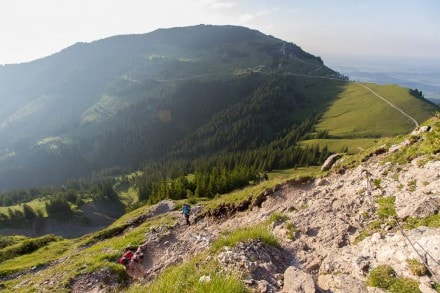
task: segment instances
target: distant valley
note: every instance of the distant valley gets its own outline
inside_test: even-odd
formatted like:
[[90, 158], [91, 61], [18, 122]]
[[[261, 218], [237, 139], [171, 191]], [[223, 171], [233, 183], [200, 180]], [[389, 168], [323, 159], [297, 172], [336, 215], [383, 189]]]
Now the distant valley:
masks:
[[425, 98], [437, 104], [440, 104], [440, 60], [389, 57], [367, 56], [331, 56], [325, 60], [327, 65], [345, 75], [349, 76], [351, 80], [376, 83], [381, 84], [396, 84], [413, 89], [417, 88], [423, 92]]

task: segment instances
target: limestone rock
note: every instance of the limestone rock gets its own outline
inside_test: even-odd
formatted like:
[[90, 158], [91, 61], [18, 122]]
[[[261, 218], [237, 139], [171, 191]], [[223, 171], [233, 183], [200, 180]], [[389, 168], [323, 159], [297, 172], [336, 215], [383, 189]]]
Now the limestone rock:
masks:
[[356, 293], [364, 293], [368, 292], [366, 286], [364, 282], [349, 275], [343, 274], [331, 275], [333, 274], [328, 274], [324, 275], [319, 275], [318, 280], [318, 285], [321, 289], [330, 291], [334, 293], [343, 293], [347, 292]]
[[322, 171], [326, 171], [330, 169], [333, 165], [341, 156], [340, 154], [332, 154], [334, 155], [330, 155], [323, 164], [321, 168]]
[[315, 284], [312, 275], [309, 274], [293, 266], [287, 268], [284, 274], [284, 287], [282, 292], [287, 293], [315, 293], [316, 291]]

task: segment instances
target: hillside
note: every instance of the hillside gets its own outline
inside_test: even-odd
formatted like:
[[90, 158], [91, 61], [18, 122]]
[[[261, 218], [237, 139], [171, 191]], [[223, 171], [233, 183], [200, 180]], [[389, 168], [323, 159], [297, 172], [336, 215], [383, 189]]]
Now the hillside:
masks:
[[210, 121], [212, 117], [235, 106], [258, 91], [261, 83], [266, 83], [272, 73], [289, 72], [306, 75], [313, 71], [314, 76], [338, 76], [335, 72], [323, 65], [322, 60], [305, 52], [295, 45], [244, 27], [199, 25], [192, 27], [164, 29], [141, 35], [117, 36], [85, 44], [79, 43], [51, 56], [24, 64], [8, 65], [0, 67], [0, 165], [0, 190], [23, 186], [34, 186], [65, 183], [67, 179], [84, 177], [107, 168], [134, 169], [143, 165], [146, 161], [157, 160], [182, 139]]
[[[227, 166], [231, 160], [240, 161], [243, 156], [251, 157], [259, 171], [320, 163], [313, 159], [299, 163], [301, 155], [291, 164], [270, 164], [287, 160], [281, 158], [300, 151], [292, 148], [309, 133], [313, 132], [316, 122], [327, 110], [331, 111], [343, 97], [363, 100], [368, 93], [354, 92], [343, 93], [350, 86], [346, 78], [326, 66], [320, 58], [305, 52], [298, 46], [244, 27], [200, 25], [191, 27], [161, 29], [146, 34], [117, 36], [89, 43], [78, 43], [55, 54], [29, 63], [1, 66], [0, 71], [0, 192], [20, 188], [27, 188], [51, 185], [80, 185], [77, 180], [100, 180], [104, 177], [124, 174], [142, 169], [157, 168], [157, 164], [163, 165], [160, 172], [168, 178], [179, 172], [189, 173], [203, 167], [193, 165], [195, 161], [215, 161]], [[405, 101], [408, 107], [420, 112], [417, 118], [420, 123], [432, 114], [436, 107], [410, 94]], [[401, 116], [395, 114], [392, 121], [396, 127], [392, 134], [405, 134], [412, 129]], [[384, 104], [375, 105], [375, 111], [384, 113], [388, 107]], [[277, 152], [277, 160], [267, 159]], [[401, 94], [393, 93], [396, 99]], [[390, 135], [382, 133], [375, 136]]]
[[[356, 155], [344, 155], [335, 163], [330, 171], [322, 172], [316, 168], [292, 170], [270, 175], [268, 180], [251, 187], [209, 200], [201, 199], [193, 203], [192, 226], [186, 226], [180, 212], [182, 201], [167, 200], [151, 206], [143, 206], [125, 215], [104, 230], [71, 240], [49, 236], [33, 239], [15, 236], [2, 239], [0, 271], [2, 289], [6, 292], [56, 291], [61, 292], [217, 292], [386, 292], [436, 292], [440, 290], [439, 239], [440, 181], [437, 174], [440, 167], [440, 117], [437, 115], [411, 134], [379, 141], [375, 146]], [[145, 272], [145, 276], [128, 275], [117, 261], [126, 247], [145, 253], [140, 263]]]

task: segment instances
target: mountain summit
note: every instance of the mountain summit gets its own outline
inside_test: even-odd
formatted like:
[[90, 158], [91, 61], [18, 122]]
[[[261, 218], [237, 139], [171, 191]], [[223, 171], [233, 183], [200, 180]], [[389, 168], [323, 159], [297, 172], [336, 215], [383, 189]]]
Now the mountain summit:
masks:
[[[281, 168], [307, 163], [293, 146], [311, 132], [321, 115], [347, 90], [348, 80], [324, 65], [321, 59], [306, 52], [296, 45], [244, 27], [199, 25], [190, 27], [160, 29], [147, 34], [117, 36], [89, 43], [78, 43], [51, 56], [27, 63], [0, 67], [0, 191], [13, 188], [39, 186], [50, 184], [65, 184], [70, 179], [86, 178], [93, 174], [138, 170], [148, 163], [174, 164], [179, 161], [186, 165], [201, 157], [212, 158], [221, 154], [254, 156], [255, 167], [261, 169]], [[407, 107], [418, 111], [419, 120], [423, 121], [432, 114], [432, 109], [414, 97], [405, 102]], [[405, 122], [402, 127], [397, 126], [405, 119], [399, 117], [393, 134], [409, 132], [412, 126]], [[276, 164], [273, 156], [281, 151], [280, 157], [295, 153], [298, 159], [287, 158], [280, 161], [290, 163]], [[373, 112], [388, 120], [377, 106]], [[375, 135], [365, 125], [365, 135]], [[257, 159], [250, 151], [260, 154]], [[307, 164], [316, 163], [312, 157]]]

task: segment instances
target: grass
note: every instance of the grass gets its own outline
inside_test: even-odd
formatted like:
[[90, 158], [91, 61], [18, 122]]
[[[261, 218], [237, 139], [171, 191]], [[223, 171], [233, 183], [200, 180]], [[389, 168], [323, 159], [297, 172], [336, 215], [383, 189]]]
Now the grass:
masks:
[[386, 223], [393, 226], [395, 225], [395, 221], [393, 217], [397, 215], [394, 206], [395, 198], [393, 195], [388, 197], [381, 197], [376, 200], [378, 206], [376, 212], [379, 219], [374, 221], [370, 222], [367, 228], [360, 232], [359, 236], [355, 239], [354, 244], [356, 244], [363, 240], [374, 233], [381, 231], [382, 225]]
[[235, 230], [231, 232], [226, 232], [214, 242], [212, 244], [210, 250], [212, 252], [217, 252], [226, 246], [232, 247], [241, 242], [252, 240], [259, 240], [267, 244], [272, 246], [279, 247], [280, 245], [278, 241], [272, 234], [268, 229], [266, 225], [256, 225], [256, 226], [241, 228]]
[[269, 218], [268, 220], [268, 224], [276, 223], [281, 223], [286, 222], [289, 218], [288, 216], [283, 214], [277, 213], [272, 213]]
[[367, 286], [375, 287], [384, 289], [388, 289], [392, 284], [393, 283], [396, 276], [396, 274], [394, 270], [391, 266], [385, 265], [381, 265], [371, 270], [367, 278]]
[[63, 238], [52, 235], [47, 235], [37, 238], [32, 238], [26, 239], [15, 244], [5, 247], [0, 250], [0, 262], [22, 255], [31, 253], [39, 249], [48, 245], [49, 243], [62, 240]]
[[[0, 276], [8, 276], [17, 272], [23, 272], [22, 278], [3, 281], [4, 288], [9, 290], [24, 280], [29, 291], [47, 290], [45, 291], [67, 292], [69, 282], [78, 275], [104, 269], [119, 275], [122, 284], [126, 277], [123, 267], [116, 263], [124, 248], [141, 244], [144, 240], [144, 235], [154, 226], [173, 226], [176, 220], [165, 215], [152, 218], [138, 226], [127, 229], [123, 227], [148, 213], [151, 208], [145, 206], [127, 213], [110, 226], [99, 233], [90, 234], [74, 240], [61, 240], [47, 243], [30, 253], [19, 253], [14, 257], [0, 263]], [[128, 289], [131, 292], [159, 292], [168, 288], [182, 292], [247, 292], [240, 280], [222, 271], [215, 262], [197, 257], [181, 265], [170, 268], [158, 279], [161, 284], [153, 282], [147, 290], [140, 284]], [[323, 175], [319, 167], [311, 167], [276, 171], [269, 173], [269, 180], [261, 183], [217, 198], [211, 201], [200, 201], [206, 208], [213, 208], [223, 203], [238, 203], [285, 182], [299, 178], [317, 177]], [[233, 246], [240, 242], [252, 239], [258, 239], [270, 245], [280, 245], [267, 228], [267, 222], [253, 227], [241, 228], [223, 235], [211, 246], [210, 253], [216, 253], [226, 246]], [[427, 123], [437, 125], [434, 131], [424, 134], [425, 140], [416, 142], [413, 146], [407, 147], [391, 156], [403, 156], [406, 162], [407, 156], [434, 155], [440, 145], [438, 129], [439, 125], [438, 118]], [[377, 200], [378, 207], [377, 212], [379, 220], [370, 223], [369, 228], [361, 233], [362, 238], [375, 231], [379, 231], [383, 223], [395, 214], [394, 205], [394, 197], [382, 197]], [[400, 278], [392, 278], [387, 290], [394, 292], [411, 292], [406, 290], [417, 290], [415, 280]], [[414, 228], [422, 225], [430, 227], [440, 227], [440, 214], [422, 219], [409, 218], [404, 222], [405, 228]], [[268, 222], [285, 222], [286, 228], [293, 236], [296, 230], [294, 223], [290, 223], [284, 214], [273, 214]], [[346, 164], [355, 166], [378, 146], [374, 146], [364, 152], [344, 158]], [[2, 249], [23, 243], [27, 237], [0, 238]], [[385, 144], [390, 145], [403, 140], [404, 136], [386, 140]], [[208, 283], [199, 283], [199, 277], [209, 275], [212, 280]], [[43, 273], [35, 274], [32, 268], [42, 267], [47, 266]], [[57, 283], [50, 286], [43, 281], [57, 277]], [[113, 235], [119, 228], [123, 233], [118, 236]], [[56, 261], [63, 258], [61, 264]], [[127, 194], [126, 200], [132, 196]], [[43, 284], [45, 288], [37, 288]], [[371, 278], [375, 279], [373, 273]]]
[[424, 218], [408, 218], [405, 220], [404, 227], [406, 229], [414, 229], [418, 227], [423, 226], [435, 228], [439, 228], [440, 226], [440, 213], [439, 215], [438, 213], [431, 216]]
[[426, 266], [422, 263], [415, 259], [408, 259], [406, 260], [408, 268], [413, 275], [418, 276], [428, 275], [428, 270]]
[[337, 153], [341, 152], [346, 149], [348, 154], [357, 154], [363, 152], [364, 150], [377, 145], [378, 139], [374, 138], [363, 138], [343, 139], [345, 138], [335, 139], [330, 138], [328, 139], [312, 139], [303, 141], [299, 144], [302, 146], [313, 146], [318, 145], [320, 149], [321, 149], [327, 146], [328, 150], [333, 153]]
[[[122, 266], [116, 263], [125, 248], [130, 247], [137, 246], [145, 241], [144, 236], [153, 227], [174, 225], [176, 220], [166, 215], [161, 215], [150, 219], [136, 227], [125, 231], [120, 236], [105, 237], [99, 241], [94, 241], [97, 237], [96, 233], [90, 234], [74, 240], [64, 240], [51, 243], [29, 254], [19, 255], [0, 264], [0, 275], [7, 276], [19, 271], [23, 272], [30, 270], [29, 274], [25, 274], [27, 281], [27, 288], [31, 291], [45, 290], [52, 292], [68, 292], [68, 287], [70, 280], [74, 279], [77, 275], [94, 272], [103, 269], [119, 276], [121, 284], [128, 278]], [[142, 213], [148, 212], [144, 207], [125, 215], [119, 224], [135, 219]], [[13, 279], [3, 282], [6, 288], [12, 288], [22, 281]], [[35, 274], [31, 273], [33, 267], [43, 266], [48, 265], [43, 274]], [[52, 278], [56, 276], [57, 282], [53, 284], [46, 284], [42, 287], [42, 282], [47, 278]], [[53, 262], [60, 259], [64, 260], [61, 262]], [[117, 227], [118, 223], [112, 228]]]
[[388, 217], [393, 217], [397, 215], [394, 207], [395, 197], [393, 196], [390, 196], [386, 197], [381, 197], [377, 199], [378, 208], [377, 213], [380, 219], [384, 220], [390, 218]]
[[[316, 128], [317, 131], [328, 130], [330, 137], [347, 138], [369, 138], [391, 136], [408, 133], [414, 128], [414, 124], [399, 112], [358, 84], [354, 83], [347, 83], [343, 91], [325, 113]], [[379, 86], [373, 89], [379, 91], [383, 86]], [[429, 118], [428, 114], [425, 119]]]
[[63, 241], [52, 242], [45, 245], [36, 250], [31, 253], [18, 256], [12, 257], [0, 263], [0, 276], [7, 276], [20, 271], [24, 271], [33, 267], [39, 267], [48, 264], [64, 255], [64, 253], [71, 249], [72, 241], [70, 240], [61, 240]]
[[[213, 260], [207, 261], [207, 254], [201, 254], [187, 261], [182, 264], [173, 266], [167, 269], [160, 275], [158, 279], [147, 285], [137, 284], [124, 292], [132, 293], [151, 292], [151, 293], [174, 292], [186, 292], [195, 292], [206, 293], [204, 292], [219, 293], [227, 292], [236, 293], [243, 293], [250, 292], [239, 278], [232, 274], [224, 271], [217, 261]], [[210, 282], [201, 282], [201, 277], [209, 276]]]
[[434, 113], [435, 107], [423, 101], [412, 96], [409, 89], [401, 87], [397, 85], [387, 84], [389, 85], [381, 85], [368, 83], [367, 86], [374, 91], [380, 95], [381, 95], [414, 118], [419, 122], [422, 122], [430, 118]]
[[435, 116], [428, 120], [423, 123], [423, 125], [428, 125], [432, 126], [432, 131], [422, 134], [423, 140], [417, 142], [409, 146], [403, 148], [389, 157], [385, 160], [393, 163], [404, 164], [413, 159], [423, 156], [428, 158], [419, 163], [426, 163], [436, 154], [440, 153], [440, 112], [435, 115]]
[[[40, 213], [44, 216], [47, 216], [46, 207], [46, 202], [44, 198], [38, 198], [40, 199], [35, 199], [31, 201], [26, 203], [29, 206], [36, 212]], [[7, 206], [9, 207], [0, 206], [0, 214], [4, 214], [9, 216], [8, 210], [10, 209], [14, 211], [18, 211], [23, 212], [23, 205], [21, 204], [16, 204], [18, 205]]]
[[392, 267], [387, 265], [381, 265], [371, 270], [367, 278], [367, 286], [375, 287], [385, 289], [390, 292], [397, 293], [414, 293], [421, 292], [419, 288], [419, 283], [413, 279], [401, 277], [396, 277], [396, 273]]

